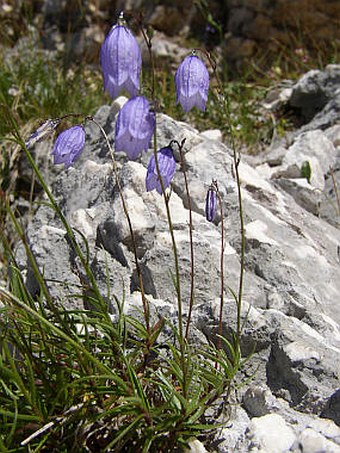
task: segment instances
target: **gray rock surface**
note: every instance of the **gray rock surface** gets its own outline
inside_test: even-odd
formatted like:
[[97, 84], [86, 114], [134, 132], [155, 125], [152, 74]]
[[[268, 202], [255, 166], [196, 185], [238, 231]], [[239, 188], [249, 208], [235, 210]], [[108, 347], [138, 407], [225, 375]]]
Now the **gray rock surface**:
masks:
[[[261, 175], [276, 180], [281, 187], [292, 196], [299, 205], [337, 227], [340, 225], [340, 200], [339, 196], [340, 176], [340, 65], [328, 65], [324, 71], [312, 70], [307, 73], [290, 88], [287, 96], [287, 88], [282, 87], [281, 91], [277, 91], [274, 98], [269, 100], [264, 107], [273, 111], [279, 108], [294, 108], [298, 121], [304, 123], [300, 128], [291, 132], [282, 140], [274, 142], [264, 154], [246, 160], [258, 169]], [[308, 181], [301, 170], [306, 163], [310, 169], [310, 177]]]
[[289, 102], [290, 106], [299, 109], [307, 123], [319, 112], [335, 97], [335, 90], [340, 88], [340, 65], [328, 65], [324, 71], [318, 70], [312, 70], [305, 74], [294, 86]]
[[[219, 452], [242, 451], [267, 452], [338, 452], [340, 448], [339, 391], [340, 365], [340, 232], [334, 221], [322, 217], [301, 200], [303, 190], [320, 192], [327, 191], [327, 176], [330, 166], [338, 170], [339, 129], [333, 124], [329, 129], [297, 132], [295, 140], [285, 151], [273, 150], [274, 159], [267, 154], [254, 166], [241, 159], [240, 170], [244, 208], [246, 247], [243, 316], [246, 320], [242, 338], [243, 355], [254, 354], [239, 379], [252, 377], [252, 383], [242, 388], [236, 396], [236, 404], [225, 419], [226, 427], [205, 443]], [[220, 279], [221, 217], [210, 224], [204, 219], [205, 192], [213, 178], [217, 179], [223, 203], [225, 235], [225, 295], [224, 332], [227, 337], [235, 324], [235, 304], [227, 286], [237, 291], [240, 265], [240, 246], [239, 217], [236, 186], [233, 174], [231, 151], [220, 141], [217, 133], [202, 133], [165, 115], [158, 114], [158, 147], [168, 144], [173, 139], [180, 141], [186, 137], [184, 163], [188, 178], [193, 210], [193, 236], [195, 251], [195, 306], [193, 317], [194, 339], [214, 338], [218, 322]], [[80, 159], [66, 171], [60, 168], [56, 177], [51, 179], [52, 190], [61, 208], [73, 227], [88, 241], [91, 267], [97, 278], [100, 290], [106, 295], [108, 277], [112, 293], [121, 298], [125, 294], [127, 310], [141, 303], [133, 261], [133, 249], [109, 155], [105, 143], [94, 126], [90, 124], [87, 128], [87, 145]], [[143, 274], [145, 288], [154, 310], [173, 318], [176, 313], [176, 299], [172, 281], [173, 259], [163, 200], [156, 192], [145, 192], [146, 167], [151, 150], [137, 162], [127, 162], [122, 152], [116, 157], [120, 181], [136, 238], [137, 252]], [[47, 278], [52, 295], [67, 306], [81, 306], [81, 298], [74, 298], [75, 293], [81, 293], [80, 270], [63, 228], [51, 209], [41, 205], [26, 232], [38, 263]], [[182, 169], [179, 162], [169, 201], [177, 244], [184, 305], [186, 310], [190, 292], [189, 213]], [[97, 118], [112, 139], [114, 118], [123, 101], [119, 98], [111, 107], [103, 106], [98, 113]], [[303, 184], [297, 170], [306, 159], [311, 163], [312, 177], [309, 185]], [[18, 250], [18, 260], [27, 272], [27, 281], [33, 292], [36, 286], [22, 250]], [[293, 181], [294, 185], [282, 184], [282, 181]]]

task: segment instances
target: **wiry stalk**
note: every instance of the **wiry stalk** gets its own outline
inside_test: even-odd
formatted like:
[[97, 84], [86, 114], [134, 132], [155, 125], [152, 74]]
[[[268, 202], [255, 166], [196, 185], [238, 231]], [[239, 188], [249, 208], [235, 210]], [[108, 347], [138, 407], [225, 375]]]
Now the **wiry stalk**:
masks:
[[[245, 233], [244, 224], [243, 207], [241, 189], [241, 185], [239, 171], [239, 167], [240, 159], [237, 157], [236, 152], [235, 145], [233, 145], [233, 149], [235, 168], [236, 178], [238, 190], [239, 212], [241, 243], [240, 266], [239, 291], [238, 289], [237, 317], [237, 337], [240, 341], [241, 331], [241, 311], [242, 307], [243, 287], [244, 276], [245, 258]], [[231, 140], [234, 142], [234, 139]]]
[[330, 165], [329, 170], [331, 177], [334, 189], [334, 190], [336, 197], [337, 205], [338, 215], [340, 215], [340, 199], [339, 192], [334, 174], [334, 170], [332, 166], [331, 167]]
[[[33, 169], [34, 174], [41, 185], [51, 204], [53, 209], [56, 213], [63, 225], [67, 233], [68, 238], [85, 271], [97, 301], [101, 308], [104, 308], [106, 305], [102, 297], [92, 271], [79, 245], [72, 229], [54, 198], [32, 156], [30, 152], [22, 138], [16, 122], [10, 111], [9, 114], [9, 119], [11, 123], [14, 137], [16, 141], [23, 149], [32, 169]], [[84, 115], [80, 114], [70, 113], [54, 120], [56, 124], [68, 117], [81, 117]]]
[[221, 339], [223, 331], [223, 321], [224, 299], [224, 250], [225, 246], [224, 233], [224, 217], [222, 200], [216, 183], [216, 189], [217, 197], [219, 202], [221, 219], [221, 245], [220, 268], [221, 279], [220, 296], [220, 307], [219, 320], [218, 333], [219, 335], [217, 341], [217, 349], [221, 349]]
[[[181, 286], [179, 264], [178, 254], [171, 214], [169, 203], [171, 198], [166, 193], [158, 162], [157, 151], [157, 128], [156, 126], [157, 122], [155, 122], [153, 149], [156, 169], [161, 187], [166, 209], [167, 220], [172, 243], [173, 255], [174, 255], [175, 277], [175, 287], [177, 298], [178, 320], [179, 343], [181, 355], [181, 365], [183, 376], [183, 395], [185, 399], [187, 395], [187, 366], [185, 356], [185, 340], [183, 332], [183, 318], [182, 305]], [[155, 64], [152, 49], [152, 40], [146, 33], [141, 23], [140, 28], [144, 39], [148, 49], [151, 66], [152, 75], [151, 88], [151, 93], [154, 106], [155, 104]]]
[[241, 238], [240, 265], [240, 271], [238, 292], [237, 301], [237, 315], [236, 338], [238, 343], [240, 342], [241, 332], [241, 315], [244, 277], [245, 257], [245, 236], [244, 219], [241, 186], [241, 181], [239, 172], [240, 156], [236, 149], [236, 145], [231, 121], [231, 117], [228, 97], [223, 92], [223, 86], [216, 70], [216, 65], [211, 56], [210, 53], [206, 52], [207, 57], [213, 70], [216, 81], [218, 86], [217, 91], [217, 97], [224, 110], [227, 115], [227, 117], [233, 155], [236, 182], [237, 186], [239, 209], [240, 234]]
[[195, 262], [194, 258], [193, 235], [193, 229], [192, 208], [191, 199], [188, 182], [184, 161], [183, 149], [185, 138], [180, 144], [177, 142], [179, 149], [181, 161], [181, 167], [183, 172], [188, 205], [189, 213], [189, 229], [190, 251], [190, 291], [189, 306], [187, 324], [186, 323], [185, 340], [187, 341], [189, 337], [189, 331], [191, 320], [192, 313], [194, 302], [194, 282], [195, 274], [194, 270]]
[[[34, 172], [49, 200], [54, 210], [61, 221], [66, 231], [71, 244], [76, 254], [79, 258], [89, 280], [91, 287], [95, 294], [98, 302], [104, 308], [105, 303], [98, 288], [96, 281], [88, 263], [82, 252], [71, 227], [54, 198], [36, 164], [30, 152], [27, 148], [21, 136], [14, 118], [11, 118], [15, 138], [24, 151], [27, 158]], [[75, 114], [70, 116], [76, 116]]]
[[136, 271], [138, 276], [140, 289], [142, 298], [144, 317], [148, 334], [150, 333], [150, 310], [148, 301], [145, 295], [142, 273], [139, 264], [136, 242], [131, 220], [126, 204], [123, 194], [115, 158], [114, 152], [107, 135], [105, 131], [101, 125], [92, 117], [88, 117], [87, 119], [93, 122], [100, 130], [105, 140], [111, 156], [113, 168], [115, 176], [115, 180], [117, 185], [120, 197], [124, 212], [128, 223], [129, 229], [130, 234], [133, 247], [133, 251], [135, 260]]
[[[181, 354], [181, 365], [183, 373], [183, 394], [186, 399], [187, 393], [187, 381], [186, 377], [187, 373], [187, 367], [185, 357], [185, 339], [183, 333], [183, 318], [182, 305], [181, 286], [179, 264], [178, 253], [170, 208], [170, 196], [166, 193], [158, 162], [156, 139], [154, 141], [154, 153], [156, 169], [159, 179], [165, 204], [168, 225], [171, 239], [174, 258], [175, 274], [175, 287], [177, 298], [178, 320], [179, 343]], [[156, 137], [156, 127], [154, 135]]]

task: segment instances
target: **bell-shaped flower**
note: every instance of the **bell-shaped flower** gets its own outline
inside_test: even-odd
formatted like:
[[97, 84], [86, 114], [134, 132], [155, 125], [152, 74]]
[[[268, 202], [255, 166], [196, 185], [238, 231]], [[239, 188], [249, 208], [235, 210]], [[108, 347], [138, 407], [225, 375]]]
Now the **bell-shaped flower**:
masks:
[[125, 103], [119, 112], [118, 115], [115, 128], [115, 151], [125, 151], [130, 160], [135, 160], [142, 151], [147, 151], [155, 128], [155, 117], [154, 112], [150, 111], [150, 105], [146, 98], [142, 96], [138, 96], [132, 98]]
[[206, 199], [205, 208], [205, 212], [206, 218], [209, 222], [213, 222], [215, 218], [216, 214], [217, 206], [217, 182], [214, 180], [210, 186], [207, 192]]
[[123, 88], [132, 96], [136, 96], [140, 84], [141, 58], [141, 54], [139, 46], [135, 38], [129, 29], [124, 25], [121, 19], [117, 25], [113, 26], [111, 30], [106, 37], [100, 49], [100, 62], [102, 70], [104, 86], [104, 90], [108, 91], [112, 99], [116, 98]]
[[[169, 186], [173, 177], [175, 173], [176, 167], [176, 162], [174, 157], [172, 148], [169, 146], [160, 149], [157, 153], [157, 159], [160, 175], [162, 179], [164, 188], [165, 189]], [[162, 189], [159, 176], [157, 170], [155, 156], [153, 155], [150, 160], [147, 171], [146, 180], [146, 187], [147, 191], [152, 191], [154, 188], [160, 194], [162, 194]]]
[[204, 112], [208, 96], [209, 82], [209, 74], [207, 69], [202, 60], [196, 56], [193, 51], [193, 54], [185, 58], [178, 68], [175, 75], [176, 97], [176, 104], [180, 103], [184, 111], [187, 112], [195, 106]]
[[78, 159], [84, 147], [85, 143], [85, 132], [83, 126], [77, 125], [66, 130], [59, 134], [54, 145], [52, 152], [54, 159], [54, 164], [64, 164], [65, 168], [72, 166], [74, 162]]

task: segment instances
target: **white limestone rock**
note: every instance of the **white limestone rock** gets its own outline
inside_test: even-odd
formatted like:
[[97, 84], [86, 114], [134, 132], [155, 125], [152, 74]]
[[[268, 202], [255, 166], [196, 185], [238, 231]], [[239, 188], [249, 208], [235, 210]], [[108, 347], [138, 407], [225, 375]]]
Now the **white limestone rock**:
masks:
[[261, 417], [254, 417], [251, 421], [247, 435], [248, 439], [250, 440], [249, 451], [267, 453], [283, 453], [289, 451], [295, 442], [296, 436], [293, 430], [279, 414], [268, 414]]
[[303, 453], [318, 453], [322, 452], [333, 453], [340, 453], [340, 446], [329, 440], [324, 436], [320, 433], [311, 428], [306, 428], [299, 436], [299, 443], [301, 447]]

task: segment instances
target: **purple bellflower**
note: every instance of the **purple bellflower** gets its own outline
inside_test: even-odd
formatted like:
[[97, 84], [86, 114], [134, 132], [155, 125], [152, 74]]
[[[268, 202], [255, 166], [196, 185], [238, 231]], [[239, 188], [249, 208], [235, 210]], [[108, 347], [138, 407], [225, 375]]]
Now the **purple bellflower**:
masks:
[[[173, 177], [175, 173], [176, 167], [176, 162], [174, 157], [172, 148], [168, 146], [157, 151], [157, 158], [160, 174], [164, 185], [164, 189], [169, 186]], [[162, 189], [160, 181], [158, 174], [155, 160], [155, 156], [153, 155], [150, 160], [147, 171], [146, 180], [146, 188], [148, 192], [154, 189], [160, 194], [162, 194]]]
[[132, 98], [125, 103], [119, 112], [116, 123], [115, 132], [115, 147], [116, 151], [125, 151], [130, 160], [135, 160], [142, 151], [147, 151], [155, 128], [155, 117], [154, 113], [150, 111], [150, 105], [146, 98], [142, 96], [138, 96]]
[[184, 111], [187, 112], [195, 106], [204, 112], [208, 96], [209, 82], [209, 73], [201, 59], [196, 56], [194, 50], [192, 55], [186, 57], [178, 68], [175, 75], [176, 97], [176, 104], [180, 103]]
[[85, 143], [85, 132], [83, 126], [77, 125], [66, 130], [59, 134], [57, 138], [52, 151], [52, 155], [54, 156], [54, 164], [64, 164], [65, 169], [73, 165], [73, 164], [77, 159], [80, 155], [84, 147]]
[[218, 189], [216, 180], [213, 180], [207, 192], [206, 198], [205, 211], [206, 218], [209, 222], [213, 222], [215, 218], [217, 209], [217, 193]]
[[116, 98], [123, 88], [132, 96], [136, 96], [139, 88], [140, 82], [139, 78], [141, 69], [141, 54], [139, 46], [135, 38], [129, 29], [124, 25], [124, 21], [121, 15], [118, 21], [117, 25], [113, 26], [103, 42], [100, 51], [100, 62], [102, 70], [104, 86], [104, 90], [108, 91], [112, 99]]

